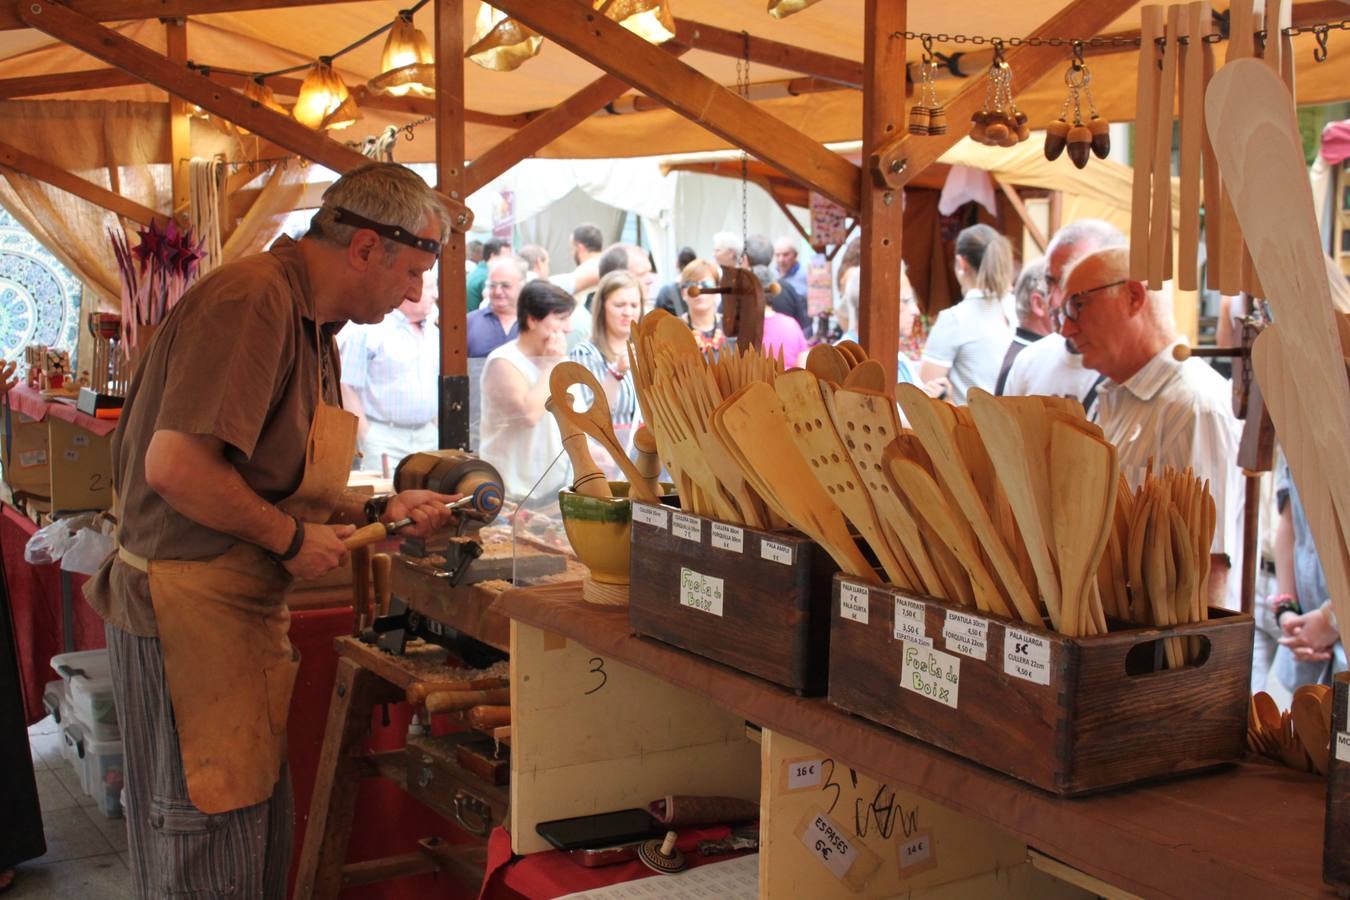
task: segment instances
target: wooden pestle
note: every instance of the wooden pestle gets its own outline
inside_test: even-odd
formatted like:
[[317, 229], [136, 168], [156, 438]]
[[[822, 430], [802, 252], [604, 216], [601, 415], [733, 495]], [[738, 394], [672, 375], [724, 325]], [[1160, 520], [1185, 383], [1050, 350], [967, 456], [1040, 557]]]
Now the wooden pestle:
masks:
[[585, 496], [607, 498], [612, 496], [609, 481], [593, 460], [587, 442], [586, 436], [567, 416], [559, 415], [554, 405], [554, 398], [550, 397], [545, 403], [545, 408], [554, 418], [561, 433], [563, 446], [572, 464], [574, 473], [572, 491]]
[[634, 445], [637, 450], [636, 467], [653, 492], [659, 497], [661, 492], [659, 481], [661, 465], [657, 451], [656, 439], [651, 429], [644, 424], [634, 433]]

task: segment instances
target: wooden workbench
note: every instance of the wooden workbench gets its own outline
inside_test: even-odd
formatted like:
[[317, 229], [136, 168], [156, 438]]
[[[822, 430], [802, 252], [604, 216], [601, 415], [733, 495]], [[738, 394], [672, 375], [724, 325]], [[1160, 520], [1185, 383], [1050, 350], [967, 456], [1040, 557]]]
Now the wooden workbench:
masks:
[[1309, 897], [1329, 895], [1320, 878], [1325, 794], [1324, 780], [1267, 765], [1241, 764], [1215, 772], [1072, 800], [1061, 799], [833, 708], [823, 699], [804, 699], [766, 682], [632, 633], [625, 610], [585, 605], [575, 584], [507, 591], [494, 609], [516, 621], [573, 640], [593, 653], [654, 676], [672, 686], [706, 697], [732, 714], [822, 750], [866, 774], [962, 814], [997, 826], [1041, 853], [1121, 889], [1147, 897]]

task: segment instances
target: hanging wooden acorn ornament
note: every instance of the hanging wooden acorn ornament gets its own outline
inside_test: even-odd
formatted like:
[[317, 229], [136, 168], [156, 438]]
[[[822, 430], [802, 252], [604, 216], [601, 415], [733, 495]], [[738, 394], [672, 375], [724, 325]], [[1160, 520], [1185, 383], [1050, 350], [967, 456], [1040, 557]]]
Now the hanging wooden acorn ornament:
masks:
[[928, 115], [927, 130], [929, 135], [943, 135], [947, 130], [945, 107], [937, 96], [936, 85], [936, 76], [938, 65], [932, 47], [932, 36], [924, 35], [922, 39], [924, 54], [922, 65], [922, 86], [925, 90], [924, 103]]
[[[1082, 41], [1074, 41], [1073, 46], [1073, 61], [1064, 76], [1068, 91], [1059, 119], [1047, 127], [1045, 154], [1047, 159], [1054, 160], [1066, 149], [1070, 159], [1077, 168], [1084, 168], [1092, 154], [1104, 159], [1110, 152], [1109, 122], [1097, 114], [1090, 89], [1091, 73], [1084, 61]], [[1085, 100], [1091, 118], [1084, 123], [1083, 110]]]
[[1003, 56], [1003, 44], [996, 38], [993, 42], [994, 56], [987, 77], [985, 102], [983, 108], [973, 116], [970, 137], [978, 142], [991, 146], [1010, 147], [1029, 136], [1026, 116], [1018, 110], [1012, 91], [1012, 71]]

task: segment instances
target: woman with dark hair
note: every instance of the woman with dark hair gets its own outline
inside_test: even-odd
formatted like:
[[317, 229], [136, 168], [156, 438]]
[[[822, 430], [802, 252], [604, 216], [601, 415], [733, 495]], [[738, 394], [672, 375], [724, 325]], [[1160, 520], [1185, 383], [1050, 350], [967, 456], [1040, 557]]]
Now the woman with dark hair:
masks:
[[919, 377], [930, 393], [940, 396], [944, 393], [953, 403], [964, 404], [970, 388], [978, 387], [993, 393], [1003, 357], [1012, 338], [1015, 319], [1011, 289], [1015, 275], [1011, 247], [1008, 240], [988, 225], [978, 224], [960, 231], [956, 240], [955, 273], [964, 293], [963, 299], [939, 314], [926, 342], [920, 364]]
[[[571, 329], [570, 317], [576, 302], [570, 294], [541, 278], [528, 282], [520, 291], [517, 306], [519, 336], [492, 351], [486, 359], [483, 376], [480, 455], [493, 463], [502, 475], [507, 496], [516, 500], [523, 499], [562, 450], [561, 438], [555, 423], [545, 415], [544, 405], [549, 397], [549, 375], [555, 365], [566, 357], [566, 338]], [[565, 458], [534, 491], [534, 495], [551, 499], [571, 478]]]
[[[636, 277], [625, 269], [609, 272], [599, 281], [592, 304], [592, 331], [590, 339], [576, 346], [569, 354], [570, 358], [588, 369], [604, 389], [617, 436], [626, 443], [626, 435], [639, 416], [635, 386], [630, 376], [627, 343], [632, 327], [644, 312], [644, 298], [641, 284]], [[589, 390], [581, 399], [583, 406], [590, 405]]]

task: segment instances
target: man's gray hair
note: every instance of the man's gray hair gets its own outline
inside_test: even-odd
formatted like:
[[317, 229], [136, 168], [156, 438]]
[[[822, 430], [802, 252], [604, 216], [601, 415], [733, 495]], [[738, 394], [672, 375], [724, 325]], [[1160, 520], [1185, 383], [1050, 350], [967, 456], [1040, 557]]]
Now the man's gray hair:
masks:
[[747, 236], [743, 252], [752, 267], [761, 265], [768, 266], [774, 261], [774, 250], [772, 242], [765, 235], [756, 234]]
[[508, 264], [517, 272], [522, 283], [529, 278], [529, 264], [523, 257], [512, 254], [505, 254], [492, 259], [489, 263], [487, 272], [490, 278], [493, 271]]
[[1084, 252], [1123, 246], [1127, 245], [1127, 237], [1117, 228], [1108, 222], [1098, 219], [1080, 219], [1063, 226], [1055, 233], [1045, 250], [1045, 256], [1049, 257], [1059, 248], [1065, 246], [1079, 246]]
[[1046, 262], [1043, 257], [1032, 262], [1025, 264], [1017, 280], [1014, 290], [1016, 313], [1020, 324], [1025, 324], [1033, 314], [1031, 307], [1032, 294], [1045, 292], [1044, 273]]
[[744, 244], [741, 236], [731, 232], [718, 232], [713, 237], [713, 245], [714, 249], [727, 249], [732, 250], [737, 257], [742, 256]]
[[[340, 207], [375, 222], [399, 227], [413, 234], [420, 232], [428, 218], [435, 218], [439, 228], [438, 242], [444, 244], [450, 232], [450, 214], [444, 200], [418, 174], [400, 164], [375, 162], [360, 166], [344, 174], [324, 192], [321, 207], [312, 218], [307, 237], [340, 247], [348, 247], [359, 226], [335, 223], [335, 208]], [[381, 237], [386, 251], [392, 255], [405, 244]]]

